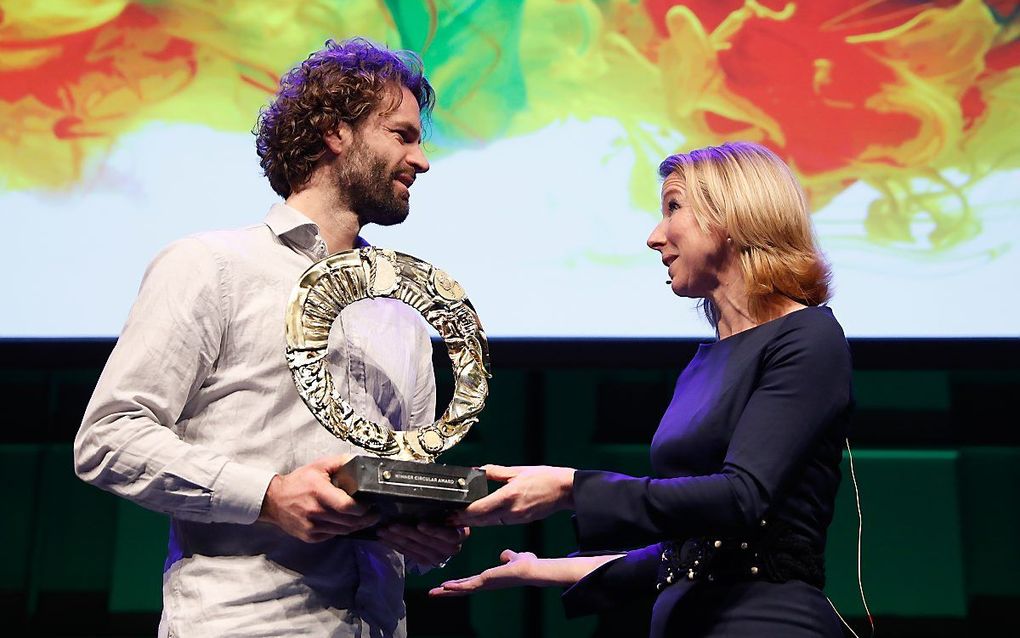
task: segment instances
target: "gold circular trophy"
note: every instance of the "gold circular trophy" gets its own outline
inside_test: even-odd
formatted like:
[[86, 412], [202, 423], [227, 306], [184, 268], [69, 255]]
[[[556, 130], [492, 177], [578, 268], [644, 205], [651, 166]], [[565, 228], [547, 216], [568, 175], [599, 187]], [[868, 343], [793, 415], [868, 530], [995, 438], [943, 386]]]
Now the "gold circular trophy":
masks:
[[[292, 294], [286, 316], [287, 360], [298, 392], [317, 420], [332, 434], [373, 454], [354, 457], [334, 477], [334, 483], [360, 501], [377, 505], [384, 521], [442, 520], [451, 510], [462, 508], [488, 493], [485, 473], [477, 469], [433, 463], [437, 455], [459, 442], [476, 421], [488, 395], [488, 380], [491, 376], [487, 340], [477, 315], [462, 287], [445, 272], [412, 256], [390, 250], [366, 247], [337, 253], [312, 265], [302, 276]], [[343, 308], [360, 300], [386, 297], [399, 300], [416, 309], [439, 333], [446, 345], [453, 367], [455, 386], [452, 400], [437, 422], [400, 432], [360, 417], [336, 388], [326, 362], [329, 331]]]

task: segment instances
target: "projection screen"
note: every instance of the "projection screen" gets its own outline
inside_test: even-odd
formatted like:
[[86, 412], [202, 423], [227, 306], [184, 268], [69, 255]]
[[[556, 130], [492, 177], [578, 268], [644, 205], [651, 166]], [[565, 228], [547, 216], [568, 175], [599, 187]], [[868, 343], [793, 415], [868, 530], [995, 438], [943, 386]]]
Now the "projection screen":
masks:
[[433, 262], [460, 279], [492, 337], [703, 337], [712, 333], [690, 300], [671, 295], [659, 257], [644, 244], [659, 216], [657, 164], [669, 154], [735, 139], [765, 143], [792, 166], [806, 188], [820, 241], [835, 271], [833, 308], [851, 337], [1018, 337], [1020, 249], [1020, 19], [1014, 2], [729, 1], [563, 1], [490, 2], [268, 1], [150, 1], [5, 3], [0, 24], [0, 201], [9, 235], [0, 257], [6, 302], [0, 325], [2, 337], [104, 337], [118, 334], [148, 262], [169, 242], [193, 232], [261, 223], [276, 197], [261, 174], [251, 131], [260, 110], [272, 97], [280, 75], [329, 40], [358, 36], [419, 53], [439, 97], [425, 147], [433, 167], [412, 186], [411, 215], [402, 226], [364, 228], [367, 241]]

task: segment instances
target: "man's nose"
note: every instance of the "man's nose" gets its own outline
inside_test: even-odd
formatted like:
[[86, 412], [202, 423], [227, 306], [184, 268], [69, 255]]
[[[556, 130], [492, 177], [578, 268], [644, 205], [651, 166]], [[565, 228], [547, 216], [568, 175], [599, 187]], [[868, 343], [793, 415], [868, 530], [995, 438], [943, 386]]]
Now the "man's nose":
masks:
[[416, 144], [414, 149], [407, 158], [408, 162], [414, 169], [416, 173], [423, 173], [429, 171], [430, 165], [424, 152], [420, 144]]

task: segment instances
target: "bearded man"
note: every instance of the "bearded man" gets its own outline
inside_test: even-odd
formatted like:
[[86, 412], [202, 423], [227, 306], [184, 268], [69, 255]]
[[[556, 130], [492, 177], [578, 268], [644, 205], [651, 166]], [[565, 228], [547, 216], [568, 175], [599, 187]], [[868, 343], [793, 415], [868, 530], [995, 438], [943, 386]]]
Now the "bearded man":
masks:
[[[468, 530], [442, 526], [389, 526], [378, 530], [378, 541], [347, 537], [378, 522], [378, 516], [331, 483], [331, 476], [355, 451], [321, 427], [298, 396], [285, 359], [285, 311], [293, 288], [308, 266], [332, 253], [368, 244], [358, 235], [365, 224], [395, 225], [408, 217], [410, 185], [430, 167], [421, 147], [422, 116], [430, 113], [435, 97], [417, 56], [356, 39], [327, 45], [284, 76], [277, 97], [258, 119], [256, 148], [265, 174], [284, 202], [273, 205], [263, 223], [237, 230], [202, 233], [174, 242], [155, 258], [87, 409], [74, 447], [76, 471], [83, 480], [171, 516], [169, 552], [165, 568], [160, 636], [222, 635], [405, 636], [404, 562], [426, 569], [457, 553]], [[330, 336], [334, 380], [359, 415], [396, 430], [431, 423], [436, 401], [429, 337], [422, 318], [411, 308], [393, 299], [372, 299], [352, 305], [341, 314]]]

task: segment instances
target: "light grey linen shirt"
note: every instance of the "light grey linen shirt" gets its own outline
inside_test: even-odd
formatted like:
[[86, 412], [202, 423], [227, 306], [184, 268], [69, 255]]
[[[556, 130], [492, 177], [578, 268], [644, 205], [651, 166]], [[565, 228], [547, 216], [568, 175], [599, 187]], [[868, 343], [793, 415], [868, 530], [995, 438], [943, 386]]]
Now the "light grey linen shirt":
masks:
[[[328, 252], [315, 224], [294, 209], [280, 203], [270, 209], [264, 223], [239, 230], [203, 233], [170, 244], [150, 265], [123, 331], [103, 371], [74, 444], [76, 472], [85, 481], [171, 516], [170, 548], [163, 580], [162, 636], [401, 636], [405, 635], [402, 557], [377, 543], [337, 537], [322, 543], [306, 544], [257, 519], [270, 480], [324, 456], [361, 451], [333, 437], [315, 420], [296, 392], [285, 358], [285, 310], [299, 275]], [[436, 402], [430, 339], [423, 319], [411, 308], [396, 300], [380, 299], [356, 302], [341, 313], [330, 334], [330, 362], [334, 379], [359, 415], [397, 429], [422, 426], [433, 420]]]

